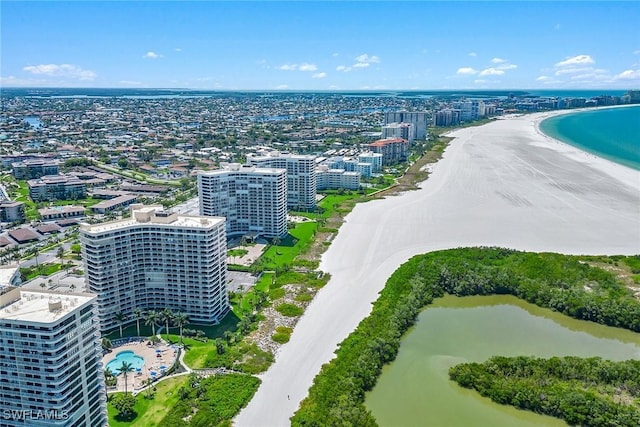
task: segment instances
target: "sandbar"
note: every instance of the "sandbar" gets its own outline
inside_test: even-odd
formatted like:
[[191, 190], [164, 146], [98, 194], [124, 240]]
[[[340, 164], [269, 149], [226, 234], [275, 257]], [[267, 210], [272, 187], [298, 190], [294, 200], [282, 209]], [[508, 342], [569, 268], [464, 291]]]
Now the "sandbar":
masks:
[[285, 426], [296, 410], [322, 365], [332, 359], [337, 346], [371, 310], [371, 305], [393, 271], [414, 255], [436, 250], [468, 246], [498, 246], [528, 251], [573, 254], [640, 254], [640, 172], [595, 156], [541, 134], [536, 125], [552, 112], [501, 118], [485, 125], [457, 130], [450, 133], [454, 138], [428, 179], [415, 191], [357, 205], [349, 215], [321, 262], [320, 269], [331, 274], [331, 280], [316, 296], [295, 328], [290, 341], [280, 349], [275, 362], [261, 377], [263, 382], [251, 402], [235, 419], [235, 426]]

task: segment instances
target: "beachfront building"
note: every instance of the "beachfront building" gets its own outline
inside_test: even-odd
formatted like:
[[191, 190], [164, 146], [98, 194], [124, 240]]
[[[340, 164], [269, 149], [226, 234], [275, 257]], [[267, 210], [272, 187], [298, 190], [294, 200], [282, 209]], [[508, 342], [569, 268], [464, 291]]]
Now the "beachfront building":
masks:
[[289, 209], [302, 210], [313, 210], [316, 206], [316, 174], [315, 176], [316, 156], [285, 154], [274, 151], [257, 156], [247, 155], [247, 164], [261, 168], [267, 168], [286, 169], [287, 173], [286, 177], [287, 183], [287, 206]]
[[59, 174], [59, 161], [51, 159], [26, 159], [22, 161], [12, 163], [12, 172], [14, 177], [19, 180], [37, 179], [47, 175], [55, 175]]
[[391, 138], [399, 138], [406, 139], [409, 143], [413, 142], [416, 138], [416, 128], [413, 124], [409, 123], [391, 123], [381, 127], [382, 133], [381, 135], [382, 139]]
[[461, 120], [461, 115], [460, 110], [454, 109], [443, 109], [435, 113], [433, 117], [433, 126], [444, 127], [455, 126], [459, 124]]
[[406, 161], [409, 153], [409, 142], [401, 138], [390, 138], [388, 139], [382, 139], [368, 145], [369, 150], [382, 155], [382, 165], [388, 165]]
[[47, 175], [40, 178], [27, 181], [30, 197], [34, 202], [60, 200], [74, 200], [86, 197], [86, 184], [81, 180], [74, 176], [56, 175]]
[[403, 123], [412, 124], [415, 128], [416, 139], [422, 140], [426, 138], [427, 133], [428, 113], [426, 112], [416, 112], [399, 111], [395, 112], [385, 112], [384, 125], [395, 123]]
[[325, 165], [320, 165], [316, 171], [317, 183], [317, 190], [334, 190], [338, 189], [357, 190], [360, 188], [360, 173], [356, 172], [350, 172], [343, 169], [330, 169]]
[[286, 169], [263, 168], [234, 164], [222, 164], [222, 169], [198, 173], [198, 191], [200, 202], [200, 214], [208, 216], [222, 216], [226, 218], [227, 234], [231, 236], [258, 235], [267, 238], [284, 237], [287, 233], [287, 192]]
[[221, 320], [230, 308], [226, 286], [226, 239], [224, 218], [181, 215], [165, 211], [160, 205], [139, 205], [132, 205], [130, 218], [94, 225], [84, 224], [79, 228], [87, 287], [92, 292], [98, 294], [98, 309], [101, 328], [103, 332], [111, 330], [118, 326], [117, 313], [123, 313], [128, 322], [134, 321], [134, 309], [162, 310], [166, 308], [185, 313], [191, 322], [197, 324], [212, 324]]
[[96, 300], [96, 296], [82, 293], [65, 294], [36, 290], [27, 290], [17, 287], [0, 287], [0, 425], [4, 427], [50, 427], [63, 426], [102, 427], [107, 425], [106, 397], [104, 379], [101, 363], [102, 358]]
[[358, 159], [360, 163], [367, 163], [371, 164], [371, 168], [372, 174], [381, 171], [382, 167], [382, 154], [369, 151], [362, 153], [358, 155]]

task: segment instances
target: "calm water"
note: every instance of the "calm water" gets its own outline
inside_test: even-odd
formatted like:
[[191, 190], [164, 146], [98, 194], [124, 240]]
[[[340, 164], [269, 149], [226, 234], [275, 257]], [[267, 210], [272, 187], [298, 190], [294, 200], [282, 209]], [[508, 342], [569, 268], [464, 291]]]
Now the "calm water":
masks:
[[640, 106], [635, 107], [605, 109], [581, 112], [553, 117], [541, 122], [540, 129], [547, 135], [597, 155], [632, 168], [640, 170]]
[[528, 355], [543, 357], [572, 355], [585, 357], [596, 356], [616, 360], [640, 358], [640, 334], [577, 320], [527, 303], [510, 296], [490, 296], [486, 297], [446, 297], [438, 300], [420, 314], [418, 323], [403, 339], [397, 359], [385, 368], [374, 390], [367, 395], [365, 403], [381, 426], [429, 426], [464, 427], [559, 426], [565, 424], [560, 420], [496, 404], [473, 391], [461, 388], [448, 379], [448, 367], [465, 362], [481, 362], [495, 355], [511, 356]]

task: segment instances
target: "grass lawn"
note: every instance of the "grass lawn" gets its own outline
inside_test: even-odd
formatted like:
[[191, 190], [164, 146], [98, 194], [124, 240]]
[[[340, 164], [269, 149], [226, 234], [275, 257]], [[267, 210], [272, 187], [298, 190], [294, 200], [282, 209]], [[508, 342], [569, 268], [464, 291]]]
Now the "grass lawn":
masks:
[[24, 276], [24, 280], [27, 281], [32, 279], [40, 275], [49, 276], [61, 270], [61, 263], [55, 263], [53, 264], [42, 264], [37, 267], [33, 266], [28, 268], [21, 268], [20, 271]]
[[297, 224], [295, 228], [289, 230], [289, 235], [280, 242], [277, 246], [271, 245], [263, 254], [261, 258], [262, 264], [265, 270], [274, 270], [282, 267], [286, 265], [291, 265], [296, 256], [304, 251], [310, 242], [317, 228], [317, 222], [305, 222]]
[[144, 392], [137, 395], [137, 401], [134, 409], [138, 416], [131, 421], [123, 422], [116, 419], [117, 412], [109, 402], [108, 405], [108, 421], [110, 427], [149, 427], [160, 426], [163, 419], [176, 404], [179, 400], [178, 389], [188, 382], [188, 375], [178, 377], [165, 380], [156, 384], [156, 391], [153, 399], [147, 399]]

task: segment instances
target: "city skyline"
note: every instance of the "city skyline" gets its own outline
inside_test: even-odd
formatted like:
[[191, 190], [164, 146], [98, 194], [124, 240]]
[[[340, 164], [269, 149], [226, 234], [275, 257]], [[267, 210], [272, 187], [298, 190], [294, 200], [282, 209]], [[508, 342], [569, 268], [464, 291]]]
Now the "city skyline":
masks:
[[630, 88], [640, 86], [640, 43], [633, 33], [634, 24], [640, 20], [640, 8], [633, 2], [327, 2], [17, 2], [11, 1], [2, 3], [2, 43], [0, 87], [68, 87], [175, 88], [229, 90], [421, 90], [474, 89], [551, 89]]

